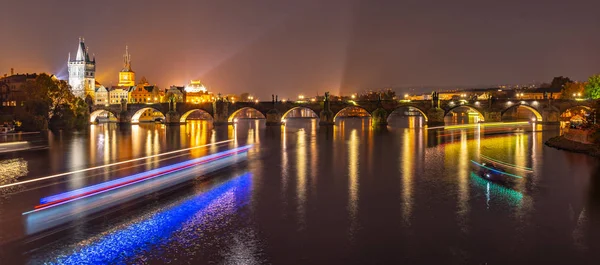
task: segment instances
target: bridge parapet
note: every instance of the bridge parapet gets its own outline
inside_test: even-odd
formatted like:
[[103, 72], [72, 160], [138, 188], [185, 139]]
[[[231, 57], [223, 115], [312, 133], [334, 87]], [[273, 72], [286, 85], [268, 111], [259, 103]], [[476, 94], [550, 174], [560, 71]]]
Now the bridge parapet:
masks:
[[264, 115], [270, 125], [279, 124], [291, 110], [298, 108], [310, 109], [321, 118], [322, 124], [333, 124], [333, 119], [343, 110], [349, 107], [359, 107], [371, 114], [378, 123], [383, 124], [392, 113], [403, 108], [412, 108], [421, 113], [429, 124], [443, 124], [445, 115], [459, 107], [466, 107], [481, 114], [485, 121], [501, 121], [503, 114], [516, 108], [522, 106], [532, 111], [540, 121], [549, 122], [558, 122], [561, 114], [572, 108], [581, 106], [592, 109], [595, 107], [596, 101], [556, 100], [519, 100], [497, 99], [491, 102], [487, 100], [475, 101], [461, 101], [439, 100], [439, 108], [434, 108], [430, 100], [407, 101], [401, 100], [363, 101], [330, 101], [328, 107], [330, 113], [326, 110], [324, 102], [238, 102], [234, 103], [223, 101], [195, 104], [179, 102], [172, 106], [168, 103], [144, 104], [127, 104], [95, 105], [91, 107], [92, 114], [97, 116], [99, 112], [108, 111], [117, 117], [119, 121], [124, 123], [135, 122], [135, 116], [141, 112], [150, 109], [161, 112], [165, 116], [168, 123], [178, 123], [185, 122], [187, 116], [196, 111], [202, 111], [208, 113], [213, 119], [214, 124], [228, 124], [232, 122], [235, 115], [243, 109], [253, 108]]

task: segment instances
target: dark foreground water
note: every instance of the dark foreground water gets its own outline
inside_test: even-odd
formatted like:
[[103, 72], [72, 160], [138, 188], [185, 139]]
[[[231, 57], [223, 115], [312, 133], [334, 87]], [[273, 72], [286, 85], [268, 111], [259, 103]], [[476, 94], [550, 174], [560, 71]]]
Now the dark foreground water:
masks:
[[[371, 130], [367, 119], [346, 119], [331, 127], [319, 127], [316, 120], [289, 120], [286, 126], [266, 127], [263, 121], [242, 121], [235, 126], [213, 128], [209, 123], [200, 121], [177, 127], [150, 124], [119, 127], [113, 124], [93, 125], [88, 132], [22, 136], [17, 139], [46, 143], [50, 149], [0, 155], [0, 185], [156, 154], [228, 139], [237, 139], [222, 146], [196, 149], [163, 157], [154, 157], [109, 168], [77, 173], [0, 190], [0, 264], [43, 263], [100, 264], [105, 263], [170, 264], [374, 264], [597, 264], [600, 259], [600, 169], [596, 159], [543, 146], [545, 140], [560, 133], [556, 126], [524, 125], [525, 133], [512, 133], [517, 124], [500, 127], [439, 129], [401, 128], [421, 124], [417, 117], [384, 129]], [[22, 213], [33, 209], [43, 197], [205, 155], [249, 143], [254, 144], [247, 161], [180, 187], [105, 211], [45, 232], [27, 235]], [[481, 179], [471, 161], [482, 162], [481, 157], [488, 157], [521, 168], [531, 168], [533, 173], [516, 170], [510, 171], [522, 177], [510, 185], [501, 185]], [[17, 140], [10, 137], [0, 137], [0, 141]]]

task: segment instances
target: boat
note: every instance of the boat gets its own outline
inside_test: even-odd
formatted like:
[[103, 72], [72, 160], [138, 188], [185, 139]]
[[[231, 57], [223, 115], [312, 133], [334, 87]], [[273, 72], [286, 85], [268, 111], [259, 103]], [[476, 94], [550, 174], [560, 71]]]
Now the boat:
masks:
[[11, 125], [3, 124], [5, 125], [0, 126], [0, 134], [6, 134], [15, 132], [15, 127]]
[[489, 181], [505, 184], [513, 183], [514, 180], [522, 178], [523, 177], [504, 171], [500, 168], [494, 163], [489, 164], [485, 163], [479, 163], [472, 160], [471, 161], [476, 167], [476, 175], [480, 176], [480, 177]]
[[526, 131], [522, 128], [517, 128], [512, 131], [515, 133], [523, 133]]

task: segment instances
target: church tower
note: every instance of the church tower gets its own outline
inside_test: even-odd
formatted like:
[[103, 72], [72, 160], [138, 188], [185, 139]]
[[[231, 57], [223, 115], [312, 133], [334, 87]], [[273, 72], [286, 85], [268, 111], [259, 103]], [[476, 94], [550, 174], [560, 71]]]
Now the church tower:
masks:
[[126, 45], [126, 51], [123, 57], [124, 59], [124, 65], [123, 69], [119, 72], [119, 81], [118, 86], [135, 86], [135, 73], [131, 68], [131, 57], [128, 51], [128, 47]]
[[84, 39], [80, 38], [77, 53], [75, 59], [72, 60], [69, 52], [68, 65], [69, 78], [68, 82], [75, 96], [85, 98], [88, 94], [94, 101], [95, 97], [95, 68], [96, 64], [95, 59], [95, 55], [90, 61], [88, 50], [84, 43]]

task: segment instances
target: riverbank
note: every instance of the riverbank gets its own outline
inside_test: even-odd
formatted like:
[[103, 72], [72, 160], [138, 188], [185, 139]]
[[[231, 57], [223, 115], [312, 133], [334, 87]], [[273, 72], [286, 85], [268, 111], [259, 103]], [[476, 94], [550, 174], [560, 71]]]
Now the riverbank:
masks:
[[562, 150], [574, 152], [587, 154], [596, 157], [600, 157], [600, 146], [598, 145], [580, 142], [571, 140], [564, 136], [558, 136], [549, 139], [545, 144], [548, 146]]

